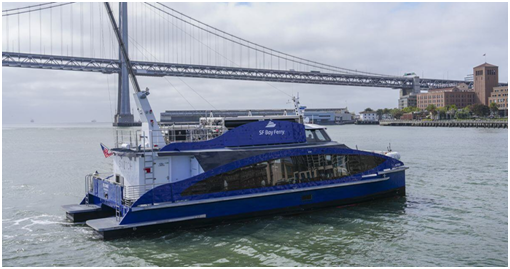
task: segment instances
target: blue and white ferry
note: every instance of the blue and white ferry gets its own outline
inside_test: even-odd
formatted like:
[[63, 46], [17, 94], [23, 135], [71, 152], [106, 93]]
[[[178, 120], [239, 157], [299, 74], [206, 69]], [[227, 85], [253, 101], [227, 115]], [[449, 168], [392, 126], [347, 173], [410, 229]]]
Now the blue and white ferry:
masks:
[[63, 206], [67, 213], [67, 218], [75, 222], [84, 222], [105, 239], [168, 228], [200, 226], [267, 215], [295, 213], [318, 208], [356, 203], [378, 198], [405, 194], [405, 167], [396, 152], [375, 152], [352, 149], [343, 144], [331, 141], [324, 127], [304, 123], [298, 97], [294, 99], [296, 116], [222, 118], [205, 118], [200, 125], [188, 128], [160, 128], [148, 100], [149, 90], [141, 91], [108, 3], [105, 4], [135, 91], [134, 97], [142, 124], [141, 130], [131, 133], [118, 132], [115, 148], [108, 152], [113, 160], [113, 171], [104, 176], [98, 173], [87, 175], [85, 179], [85, 196], [79, 204]]
[[[303, 113], [296, 101], [296, 116], [246, 117], [225, 119], [211, 118], [221, 123], [214, 125], [203, 125], [180, 133], [170, 129], [162, 132], [147, 101], [148, 90], [134, 94], [142, 122], [142, 130], [133, 134], [118, 134], [117, 147], [110, 150], [113, 161], [113, 173], [106, 177], [96, 174], [87, 175], [85, 184], [87, 193], [80, 204], [64, 206], [69, 219], [76, 222], [85, 222], [105, 239], [162, 228], [198, 226], [266, 215], [294, 213], [312, 209], [356, 203], [378, 198], [405, 194], [405, 167], [396, 152], [374, 152], [352, 149], [343, 144], [331, 141], [324, 127], [312, 124], [302, 124]], [[210, 123], [212, 119], [205, 119], [205, 123]]]

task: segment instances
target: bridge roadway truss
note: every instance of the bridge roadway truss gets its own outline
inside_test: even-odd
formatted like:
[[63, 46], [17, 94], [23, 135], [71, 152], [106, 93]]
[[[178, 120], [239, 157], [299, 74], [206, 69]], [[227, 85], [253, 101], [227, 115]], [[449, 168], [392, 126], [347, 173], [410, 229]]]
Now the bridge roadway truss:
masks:
[[[293, 71], [216, 66], [136, 61], [131, 61], [138, 76], [170, 76], [204, 78], [259, 81], [313, 84], [373, 87], [401, 89], [413, 89], [413, 77], [371, 76], [352, 74]], [[98, 72], [109, 74], [120, 72], [120, 61], [116, 59], [106, 59], [34, 54], [7, 52], [2, 52], [2, 65], [10, 67], [32, 68], [41, 69]], [[437, 88], [454, 86], [465, 81], [454, 80], [426, 79], [420, 78], [420, 88]]]

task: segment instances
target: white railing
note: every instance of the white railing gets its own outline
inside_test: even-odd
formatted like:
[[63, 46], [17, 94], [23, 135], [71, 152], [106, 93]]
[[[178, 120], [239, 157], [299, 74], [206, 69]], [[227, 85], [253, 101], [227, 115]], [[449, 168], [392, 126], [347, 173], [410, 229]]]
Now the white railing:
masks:
[[156, 187], [166, 184], [167, 183], [161, 183], [157, 184], [138, 185], [132, 186], [125, 186], [124, 189], [123, 194], [123, 198], [127, 204], [131, 204], [138, 199], [143, 195]]
[[124, 147], [125, 148], [137, 148], [140, 143], [139, 142], [142, 133], [141, 130], [126, 130], [118, 129], [114, 131], [116, 131], [115, 142], [115, 147], [118, 148]]
[[178, 142], [189, 142], [206, 141], [215, 138], [219, 136], [225, 132], [225, 128], [221, 126], [212, 126], [190, 125], [173, 125], [161, 127], [163, 132], [164, 132], [167, 143]]
[[[194, 142], [211, 140], [223, 134], [226, 129], [220, 126], [210, 126], [188, 125], [181, 125], [175, 126], [162, 126], [160, 131], [151, 131], [154, 142], [159, 136], [167, 144], [175, 142]], [[152, 149], [148, 140], [150, 137], [140, 130], [129, 130], [117, 129], [115, 139], [115, 148], [123, 148], [135, 150], [147, 150]], [[158, 145], [159, 149], [165, 145]]]

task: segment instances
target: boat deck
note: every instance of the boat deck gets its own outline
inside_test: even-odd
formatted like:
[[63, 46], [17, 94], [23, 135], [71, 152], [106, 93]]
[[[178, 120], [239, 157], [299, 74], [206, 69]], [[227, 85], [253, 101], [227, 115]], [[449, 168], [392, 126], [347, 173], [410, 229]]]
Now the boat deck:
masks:
[[136, 228], [146, 226], [158, 225], [161, 224], [175, 222], [185, 221], [195, 219], [204, 218], [207, 216], [204, 214], [200, 215], [186, 217], [169, 219], [158, 221], [145, 222], [141, 222], [130, 224], [119, 224], [118, 220], [114, 217], [102, 218], [100, 219], [89, 220], [85, 223], [95, 230], [99, 232], [103, 232], [115, 230], [119, 230]]
[[91, 219], [105, 218], [114, 214], [114, 211], [110, 210], [94, 204], [73, 204], [69, 205], [63, 205], [62, 208], [66, 211], [66, 215], [67, 219], [73, 222], [84, 222]]

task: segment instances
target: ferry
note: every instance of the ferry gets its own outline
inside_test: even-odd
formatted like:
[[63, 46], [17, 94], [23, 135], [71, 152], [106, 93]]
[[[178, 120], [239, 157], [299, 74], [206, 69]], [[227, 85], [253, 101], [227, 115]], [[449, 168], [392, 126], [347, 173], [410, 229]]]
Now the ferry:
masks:
[[306, 123], [304, 117], [304, 107], [300, 106], [299, 97], [293, 98], [295, 115], [251, 116], [232, 118], [209, 117], [200, 119], [200, 124], [193, 126], [160, 127], [149, 103], [149, 90], [140, 90], [110, 9], [106, 3], [108, 12], [123, 54], [135, 92], [133, 95], [142, 124], [141, 129], [135, 131], [118, 129], [114, 148], [104, 150], [105, 156], [110, 156], [113, 162], [113, 172], [104, 174], [96, 172], [85, 177], [85, 196], [79, 204], [63, 206], [70, 221], [85, 223], [105, 240], [136, 234], [183, 227], [188, 228], [269, 215], [301, 213], [308, 210], [357, 203], [378, 198], [405, 195], [405, 172], [407, 168], [400, 160], [400, 155], [393, 151], [380, 152], [352, 149], [343, 144], [332, 141], [325, 127]]

